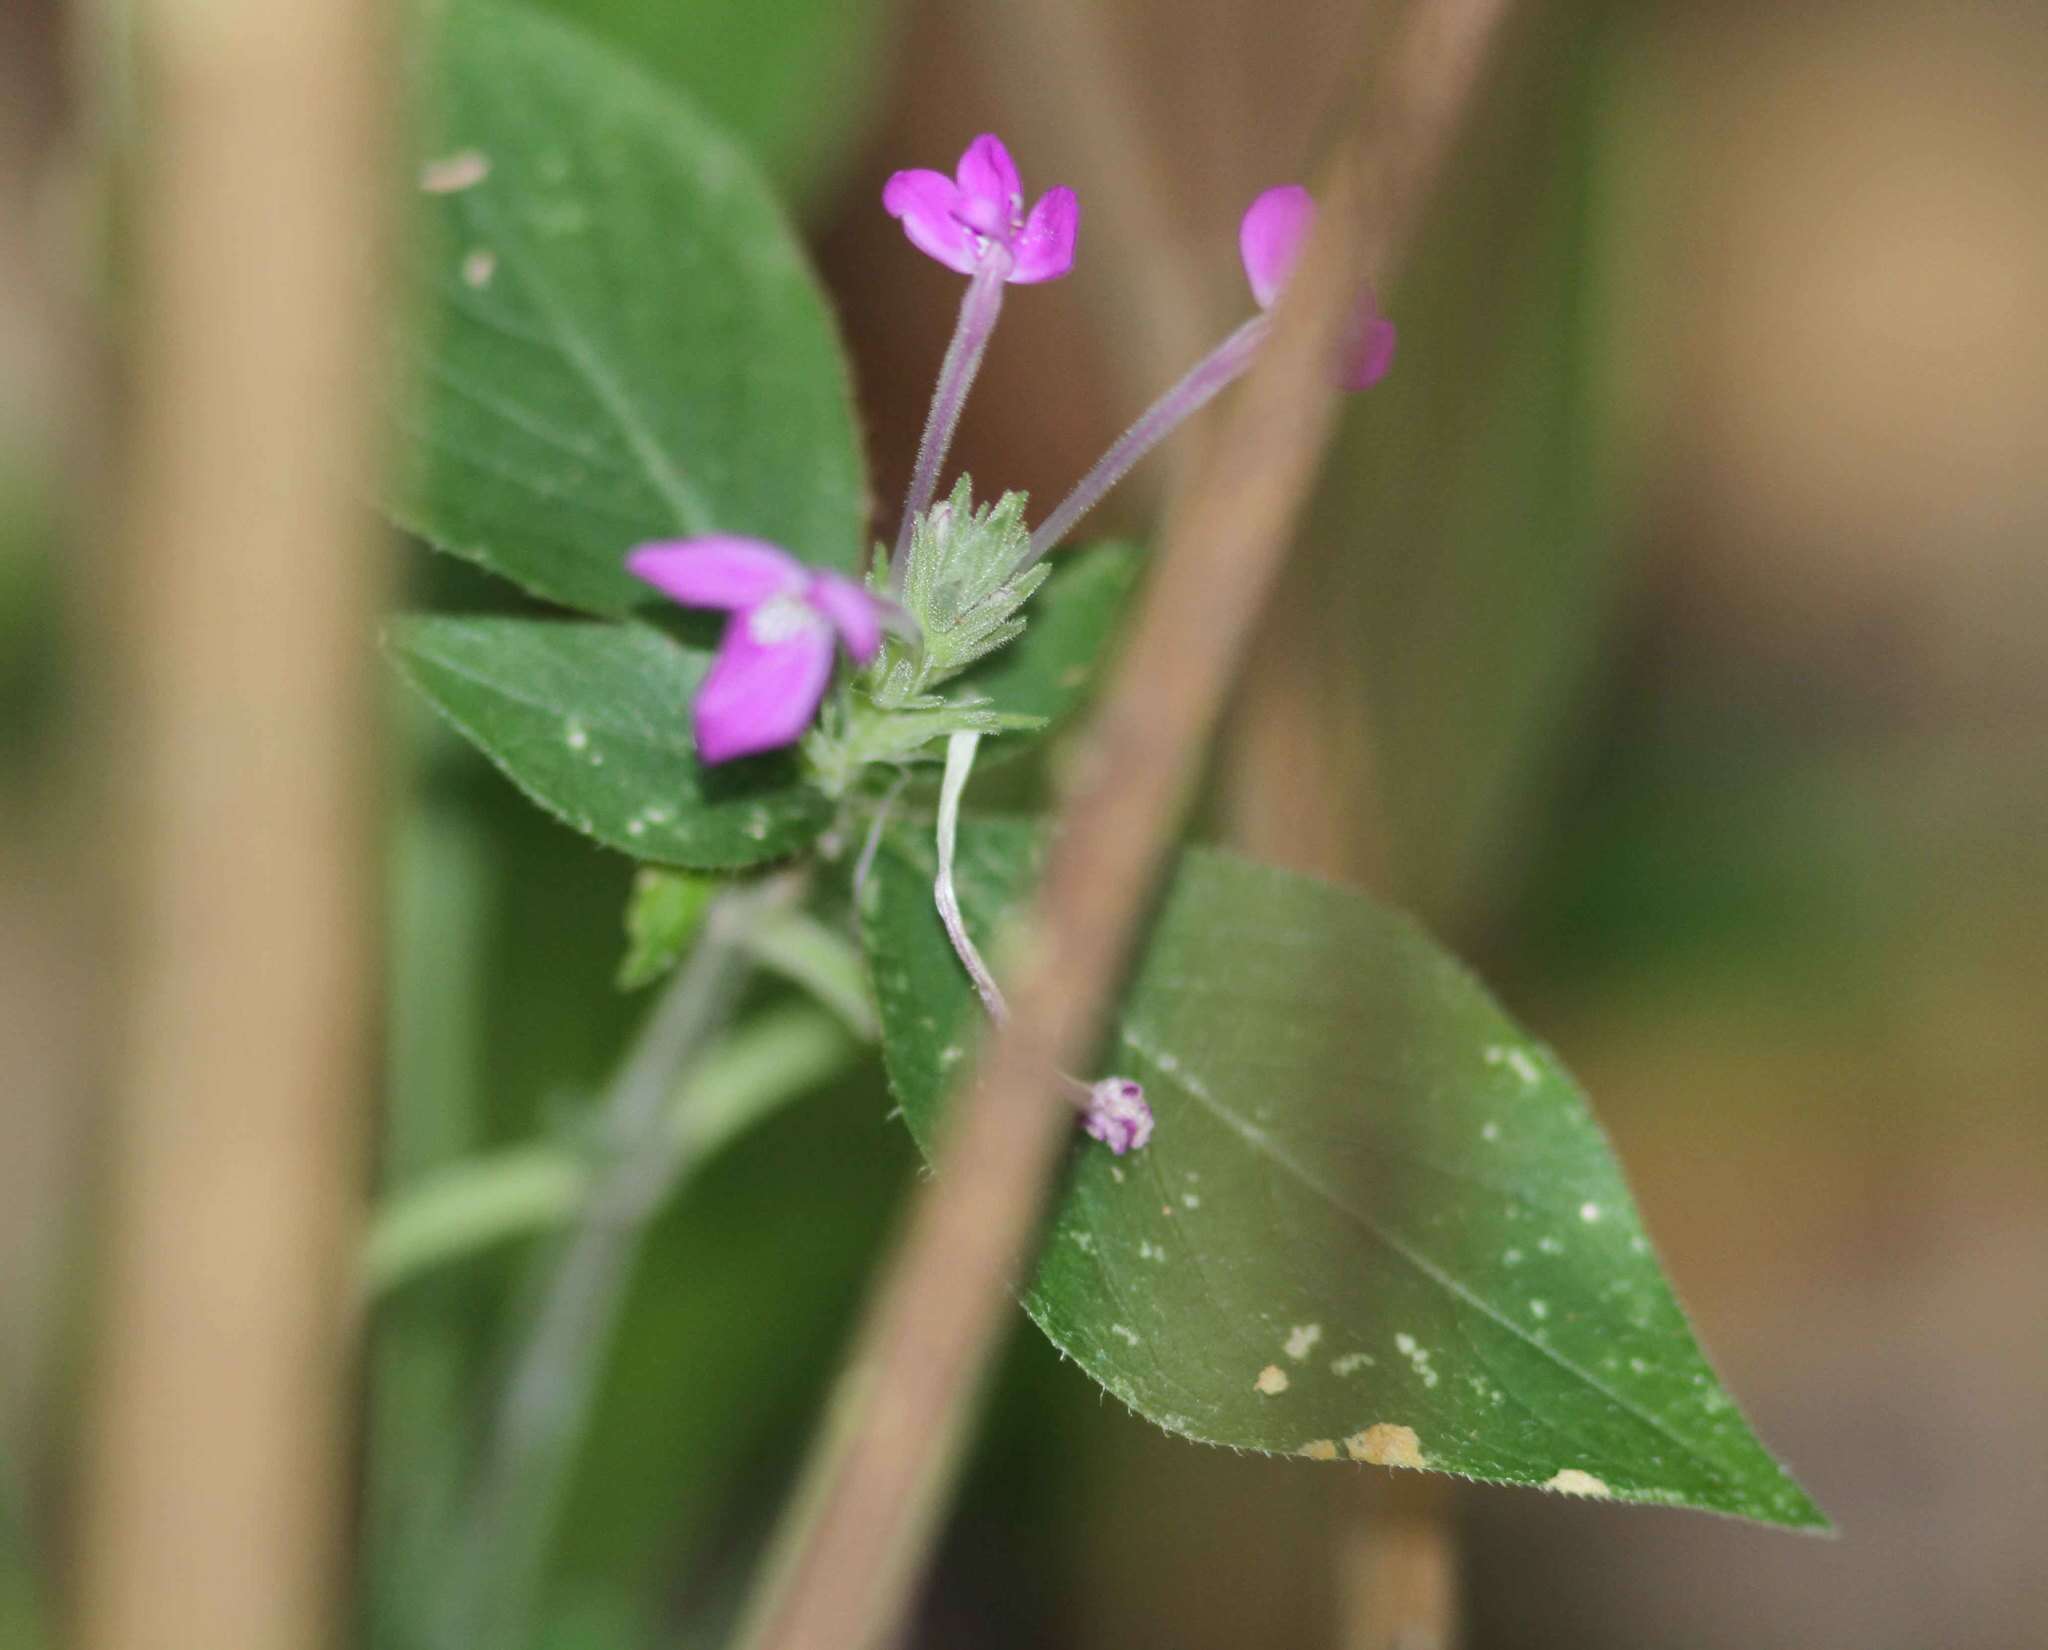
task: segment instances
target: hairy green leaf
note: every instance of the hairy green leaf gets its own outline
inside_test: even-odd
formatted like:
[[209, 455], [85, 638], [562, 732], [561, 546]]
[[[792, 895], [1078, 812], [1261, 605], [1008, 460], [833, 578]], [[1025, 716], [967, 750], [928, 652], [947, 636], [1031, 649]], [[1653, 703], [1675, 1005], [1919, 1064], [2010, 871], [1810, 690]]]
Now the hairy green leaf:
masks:
[[[1207, 851], [1183, 855], [1091, 1078], [1115, 1072], [1143, 1082], [1158, 1119], [1152, 1145], [1121, 1161], [1078, 1134], [1040, 1268], [1024, 1304], [1050, 1338], [1124, 1402], [1171, 1432], [1213, 1443], [1320, 1459], [1364, 1460], [1591, 1495], [1693, 1506], [1790, 1526], [1823, 1526], [1822, 1514], [1759, 1444], [1704, 1360], [1653, 1256], [1617, 1164], [1584, 1099], [1550, 1054], [1515, 1027], [1465, 969], [1407, 921], [1354, 892]], [[973, 1047], [981, 1014], [934, 913], [924, 844], [899, 836], [871, 880], [863, 919], [876, 970], [889, 1072], [913, 1132], [928, 1148], [944, 1092]], [[1030, 884], [1037, 838], [1026, 825], [982, 823], [962, 829], [958, 885], [970, 926], [986, 944]]]
[[437, 17], [418, 178], [423, 206], [415, 274], [424, 301], [403, 359], [402, 478], [393, 514], [419, 536], [574, 609], [621, 615], [648, 596], [621, 568], [626, 551], [643, 540], [718, 532], [762, 536], [817, 564], [852, 568], [862, 546], [864, 483], [846, 368], [824, 298], [796, 238], [749, 159], [674, 91], [568, 26], [487, 0], [454, 0]]
[[734, 868], [786, 856], [808, 845], [826, 823], [827, 805], [785, 753], [705, 769], [696, 760], [689, 722], [689, 702], [710, 663], [710, 655], [647, 625], [512, 618], [413, 617], [394, 624], [388, 642], [403, 671], [453, 724], [536, 802], [588, 836], [640, 859], [703, 869]]

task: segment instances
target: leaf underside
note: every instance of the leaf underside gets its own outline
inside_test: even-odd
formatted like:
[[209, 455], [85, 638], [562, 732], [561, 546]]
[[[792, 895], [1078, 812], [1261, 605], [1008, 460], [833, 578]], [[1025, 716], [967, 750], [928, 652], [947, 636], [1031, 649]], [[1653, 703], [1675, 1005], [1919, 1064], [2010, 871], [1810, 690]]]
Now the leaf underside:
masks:
[[[1549, 1053], [1516, 1028], [1464, 968], [1407, 921], [1356, 893], [1209, 851], [1184, 853], [1091, 1078], [1114, 1072], [1142, 1081], [1158, 1118], [1152, 1145], [1120, 1161], [1078, 1133], [1026, 1308], [1052, 1341], [1127, 1405], [1175, 1434], [1236, 1448], [1431, 1469], [1579, 1494], [1689, 1506], [1787, 1526], [1825, 1528], [1825, 1517], [1763, 1449], [1705, 1361], [1651, 1251], [1616, 1160], [1582, 1096]], [[899, 835], [885, 852], [864, 902], [890, 1074], [913, 1134], [928, 1152], [945, 1090], [972, 1054], [980, 1013], [932, 909], [928, 845]], [[962, 828], [958, 886], [972, 931], [987, 946], [1031, 882], [1039, 837], [1025, 824], [971, 823]]]

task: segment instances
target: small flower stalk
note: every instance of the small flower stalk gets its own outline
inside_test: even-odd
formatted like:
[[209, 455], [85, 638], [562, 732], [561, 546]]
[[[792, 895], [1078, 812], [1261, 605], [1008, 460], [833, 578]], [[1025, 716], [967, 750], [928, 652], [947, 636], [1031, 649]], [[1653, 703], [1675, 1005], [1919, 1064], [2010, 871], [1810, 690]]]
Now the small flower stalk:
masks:
[[[1033, 534], [1026, 566], [1053, 550], [1138, 462], [1250, 367], [1269, 328], [1268, 314], [1298, 264], [1315, 216], [1315, 204], [1305, 187], [1289, 185], [1266, 190], [1253, 201], [1240, 222], [1240, 258], [1259, 314], [1238, 327], [1134, 422]], [[1395, 325], [1380, 315], [1373, 292], [1364, 289], [1346, 327], [1336, 374], [1339, 386], [1359, 392], [1379, 382], [1391, 367], [1396, 345]]]
[[982, 134], [963, 152], [953, 179], [927, 169], [899, 171], [890, 178], [883, 192], [884, 207], [901, 222], [911, 243], [947, 267], [971, 277], [939, 377], [918, 452], [891, 561], [891, 589], [900, 594], [907, 580], [916, 521], [932, 503], [958, 422], [1000, 312], [1006, 284], [1034, 284], [1063, 277], [1073, 267], [1079, 207], [1072, 189], [1052, 188], [1025, 214], [1021, 178], [1004, 144], [992, 134]]
[[[808, 566], [778, 544], [725, 534], [639, 545], [627, 558], [627, 571], [676, 602], [729, 615], [716, 657], [691, 706], [698, 757], [707, 766], [801, 743], [812, 779], [831, 798], [898, 796], [911, 770], [945, 755], [936, 826], [939, 862], [933, 899], [954, 951], [991, 1020], [1008, 1016], [1000, 989], [969, 935], [953, 881], [959, 808], [980, 737], [1043, 725], [1040, 718], [1005, 712], [955, 685], [962, 673], [1024, 632], [1029, 601], [1052, 571], [1044, 560], [1134, 466], [1251, 367], [1270, 328], [1269, 313], [1291, 279], [1314, 223], [1315, 201], [1298, 185], [1270, 189], [1253, 200], [1239, 226], [1239, 254], [1257, 313], [1241, 323], [1136, 420], [1034, 531], [1025, 524], [1026, 498], [1015, 491], [978, 507], [966, 475], [936, 504], [941, 471], [1009, 287], [1059, 280], [1073, 269], [1080, 209], [1072, 189], [1051, 188], [1027, 209], [1019, 171], [1001, 140], [987, 133], [971, 142], [951, 176], [922, 168], [893, 174], [881, 199], [916, 248], [968, 280], [924, 429], [893, 547], [866, 582]], [[1086, 1133], [1118, 1155], [1145, 1148], [1155, 1124], [1140, 1084], [1115, 1076], [1092, 1083], [1061, 1077]], [[1342, 388], [1362, 391], [1384, 378], [1395, 354], [1396, 330], [1362, 289], [1332, 370]], [[830, 686], [842, 650], [860, 673], [835, 695]], [[878, 823], [862, 856], [862, 877], [880, 831]]]

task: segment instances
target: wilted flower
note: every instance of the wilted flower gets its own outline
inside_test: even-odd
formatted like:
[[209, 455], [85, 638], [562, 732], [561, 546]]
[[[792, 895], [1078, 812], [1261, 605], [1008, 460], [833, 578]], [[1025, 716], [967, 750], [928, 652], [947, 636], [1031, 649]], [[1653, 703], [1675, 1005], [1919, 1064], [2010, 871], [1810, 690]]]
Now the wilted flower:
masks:
[[1117, 1156], [1146, 1147], [1154, 1131], [1154, 1118], [1141, 1085], [1132, 1079], [1111, 1076], [1095, 1083], [1088, 1089], [1088, 1097], [1082, 1108], [1082, 1129], [1091, 1137], [1107, 1146]]

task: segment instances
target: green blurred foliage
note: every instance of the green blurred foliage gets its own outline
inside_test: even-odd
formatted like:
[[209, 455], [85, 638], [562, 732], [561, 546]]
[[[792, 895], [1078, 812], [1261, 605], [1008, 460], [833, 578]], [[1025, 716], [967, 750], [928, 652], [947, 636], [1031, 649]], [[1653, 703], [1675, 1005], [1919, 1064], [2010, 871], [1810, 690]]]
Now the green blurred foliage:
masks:
[[857, 152], [857, 136], [875, 110], [882, 89], [896, 0], [536, 0], [541, 6], [584, 25], [690, 93], [701, 108], [751, 148], [784, 190], [803, 200], [822, 198], [841, 177]]
[[30, 783], [57, 738], [67, 663], [62, 598], [56, 552], [60, 532], [51, 491], [55, 478], [27, 457], [0, 451], [0, 779], [6, 789]]
[[1356, 696], [1370, 716], [1370, 788], [1389, 844], [1390, 881], [1401, 902], [1453, 930], [1481, 921], [1523, 873], [1522, 835], [1559, 780], [1577, 705], [1603, 640], [1620, 566], [1612, 523], [1617, 510], [1593, 351], [1600, 303], [1597, 119], [1604, 85], [1601, 35], [1575, 7], [1548, 6], [1521, 15], [1389, 308], [1401, 327], [1400, 358], [1388, 379], [1349, 409], [1306, 535], [1316, 551], [1294, 583], [1295, 600], [1337, 633], [1319, 663], [1338, 692]]

